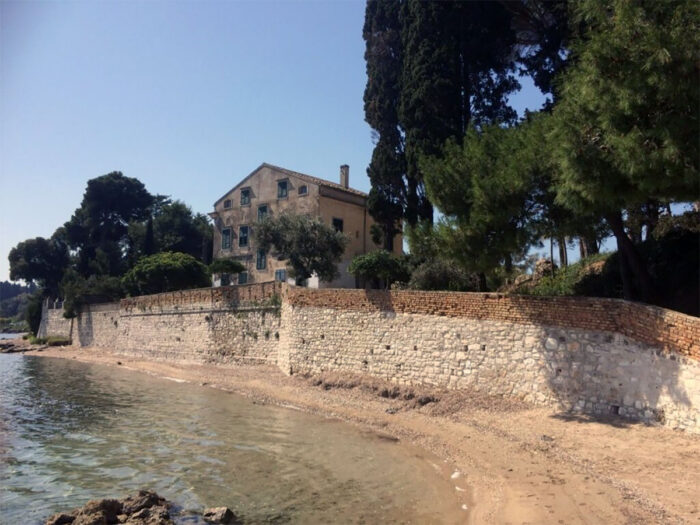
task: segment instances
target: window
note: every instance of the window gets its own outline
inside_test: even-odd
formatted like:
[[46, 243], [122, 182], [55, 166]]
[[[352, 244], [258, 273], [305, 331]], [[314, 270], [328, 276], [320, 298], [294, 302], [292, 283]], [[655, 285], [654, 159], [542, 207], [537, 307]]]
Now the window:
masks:
[[225, 273], [220, 275], [221, 286], [229, 286], [231, 283], [230, 274]]
[[305, 195], [308, 193], [308, 189], [306, 185], [300, 185], [298, 189], [298, 194], [301, 195]]
[[224, 206], [223, 204], [224, 209], [229, 209], [232, 207], [232, 203], [231, 199], [226, 199], [224, 202]]
[[230, 228], [226, 228], [222, 230], [222, 242], [221, 247], [223, 250], [227, 250], [231, 249], [231, 230]]
[[266, 205], [260, 205], [258, 208], [258, 221], [261, 221], [267, 216], [268, 212], [268, 206]]
[[284, 180], [285, 181], [278, 181], [278, 193], [277, 197], [278, 199], [282, 199], [287, 198], [288, 194], [288, 181]]
[[286, 282], [286, 269], [279, 269], [275, 271], [275, 281], [284, 282]]
[[251, 189], [247, 188], [241, 190], [241, 200], [240, 202], [241, 206], [248, 205], [250, 204], [250, 190]]
[[343, 232], [343, 220], [338, 218], [333, 218], [332, 221], [332, 225], [334, 229], [338, 232]]
[[238, 284], [240, 285], [247, 284], [248, 280], [248, 272], [242, 272], [238, 274]]
[[261, 249], [257, 251], [256, 268], [258, 270], [265, 270], [266, 268], [266, 254], [264, 250]]
[[240, 226], [239, 231], [239, 247], [246, 247], [248, 246], [248, 242], [249, 230], [248, 226]]

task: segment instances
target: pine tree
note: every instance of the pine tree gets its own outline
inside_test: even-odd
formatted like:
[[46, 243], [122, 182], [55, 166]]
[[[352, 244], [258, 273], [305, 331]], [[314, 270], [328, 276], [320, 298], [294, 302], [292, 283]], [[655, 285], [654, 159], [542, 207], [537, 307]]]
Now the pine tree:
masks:
[[573, 46], [574, 65], [563, 76], [561, 87], [562, 99], [555, 109], [554, 131], [551, 138], [562, 171], [558, 184], [558, 202], [577, 212], [593, 212], [605, 217], [617, 240], [626, 298], [653, 300], [654, 291], [650, 276], [624, 226], [622, 210], [641, 205], [650, 199], [690, 201], [700, 197], [698, 173], [699, 152], [698, 147], [700, 103], [698, 55], [700, 48], [700, 5], [694, 1], [668, 1], [585, 0], [575, 5], [575, 21], [586, 27]]

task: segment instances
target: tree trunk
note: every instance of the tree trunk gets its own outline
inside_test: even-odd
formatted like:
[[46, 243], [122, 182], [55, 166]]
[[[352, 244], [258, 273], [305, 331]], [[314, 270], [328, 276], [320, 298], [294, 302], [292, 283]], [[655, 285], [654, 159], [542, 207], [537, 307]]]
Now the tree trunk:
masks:
[[486, 292], [487, 290], [487, 286], [486, 277], [484, 272], [479, 272], [478, 276], [479, 282], [479, 291], [482, 292]]
[[[625, 285], [625, 275], [621, 261], [621, 272], [623, 280], [623, 289], [626, 299], [634, 300], [634, 288], [638, 291], [640, 301], [649, 303], [654, 300], [655, 295], [652, 281], [645, 264], [642, 260], [635, 246], [625, 232], [622, 217], [622, 213], [619, 211], [608, 215], [607, 214], [606, 219], [612, 230], [616, 238], [618, 247], [619, 257], [625, 260], [628, 269], [627, 276], [628, 281]], [[629, 282], [631, 277], [634, 281], [634, 283]]]
[[505, 257], [505, 263], [504, 261], [505, 271], [509, 274], [509, 276], [512, 271], [513, 268], [512, 257], [509, 253]]
[[585, 242], [583, 238], [584, 237], [579, 237], [579, 241], [580, 259], [584, 259], [588, 256], [587, 249]]
[[552, 237], [550, 237], [550, 271], [552, 278], [554, 275], [554, 258], [553, 260], [554, 255], [553, 242], [554, 242]]
[[652, 236], [653, 231], [655, 230], [658, 224], [659, 218], [659, 210], [662, 205], [659, 201], [650, 201], [646, 207], [646, 212], [645, 217], [646, 227], [645, 240], [649, 240]]
[[562, 236], [557, 238], [557, 242], [559, 251], [560, 267], [562, 268], [568, 266], [568, 257], [566, 243], [566, 237]]
[[587, 234], [583, 236], [582, 240], [585, 246], [586, 252], [588, 256], [599, 253], [598, 241], [594, 233], [590, 233], [592, 234]]

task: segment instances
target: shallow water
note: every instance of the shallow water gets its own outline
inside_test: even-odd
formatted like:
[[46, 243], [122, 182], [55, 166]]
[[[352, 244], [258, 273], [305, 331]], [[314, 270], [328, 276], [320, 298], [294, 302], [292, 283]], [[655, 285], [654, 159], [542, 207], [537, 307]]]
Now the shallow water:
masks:
[[201, 510], [207, 506], [229, 506], [251, 523], [460, 523], [466, 516], [439, 461], [419, 450], [339, 422], [288, 409], [259, 405], [239, 396], [196, 385], [179, 383], [132, 371], [65, 360], [14, 354], [0, 356], [0, 523], [38, 523], [52, 513], [71, 509], [93, 498], [122, 496], [138, 488], [148, 487], [188, 509]]
[[0, 333], [0, 340], [11, 339], [20, 338], [25, 334], [23, 333]]

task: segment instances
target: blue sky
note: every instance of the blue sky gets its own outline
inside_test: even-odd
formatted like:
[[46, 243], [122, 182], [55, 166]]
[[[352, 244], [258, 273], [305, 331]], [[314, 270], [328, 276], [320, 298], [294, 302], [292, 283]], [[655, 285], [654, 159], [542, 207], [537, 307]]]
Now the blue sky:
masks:
[[[19, 241], [36, 236], [48, 236], [68, 219], [79, 204], [88, 179], [117, 170], [143, 181], [149, 191], [183, 200], [197, 212], [209, 212], [215, 199], [264, 161], [336, 181], [340, 164], [349, 163], [351, 186], [368, 192], [366, 170], [372, 151], [371, 130], [364, 120], [362, 97], [366, 80], [362, 34], [364, 1], [251, 2], [81, 2], [16, 2], [1, 0], [0, 5], [0, 281], [9, 278], [7, 254]], [[539, 108], [543, 96], [524, 78], [524, 90], [511, 99], [517, 110]]]

